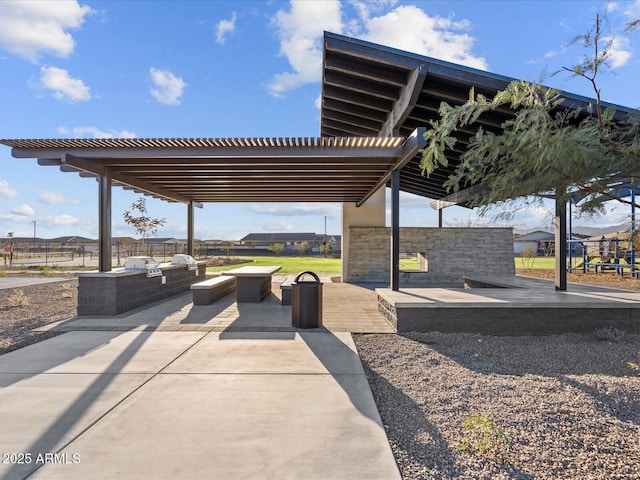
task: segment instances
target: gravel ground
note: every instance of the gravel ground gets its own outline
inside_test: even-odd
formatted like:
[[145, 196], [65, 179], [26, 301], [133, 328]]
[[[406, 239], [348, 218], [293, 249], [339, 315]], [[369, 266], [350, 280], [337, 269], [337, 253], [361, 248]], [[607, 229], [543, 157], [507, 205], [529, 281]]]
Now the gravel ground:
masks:
[[[640, 479], [640, 378], [626, 363], [639, 361], [640, 335], [626, 335], [618, 341], [597, 340], [595, 335], [563, 335], [539, 337], [491, 337], [469, 334], [412, 333], [401, 335], [361, 334], [354, 337], [395, 456], [405, 479]], [[477, 428], [465, 427], [466, 420]]]
[[[78, 279], [73, 278], [65, 281], [48, 284], [30, 286], [17, 289], [0, 289], [0, 354], [8, 352], [51, 337], [57, 334], [50, 332], [33, 332], [32, 329], [51, 323], [76, 316]], [[15, 297], [19, 290], [27, 297], [28, 305], [20, 306], [11, 306], [11, 299]]]

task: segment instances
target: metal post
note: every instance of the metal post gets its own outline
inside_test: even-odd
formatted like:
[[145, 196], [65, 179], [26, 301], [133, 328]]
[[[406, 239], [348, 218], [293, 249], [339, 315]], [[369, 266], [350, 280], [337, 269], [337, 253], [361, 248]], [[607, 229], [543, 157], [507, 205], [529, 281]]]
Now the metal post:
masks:
[[566, 226], [567, 219], [566, 204], [563, 199], [560, 191], [556, 188], [555, 201], [555, 217], [554, 221], [555, 233], [555, 289], [558, 291], [567, 291], [567, 273], [566, 269], [567, 259], [567, 224]]
[[569, 232], [568, 239], [569, 237], [568, 256], [568, 271], [573, 272], [573, 256], [572, 251], [573, 253], [572, 232], [572, 198], [569, 202], [568, 212]]
[[112, 256], [111, 233], [111, 177], [106, 173], [99, 177], [99, 245], [100, 252], [99, 257], [99, 271], [104, 272], [108, 272], [112, 270]]
[[399, 290], [399, 259], [400, 255], [399, 234], [399, 190], [400, 170], [394, 170], [391, 179], [391, 288], [394, 292]]
[[32, 256], [35, 260], [36, 241], [36, 220], [32, 221], [33, 225], [33, 251]]
[[194, 254], [194, 204], [192, 200], [188, 204], [188, 222], [187, 231], [188, 229], [187, 236], [187, 254], [193, 256]]
[[636, 247], [635, 242], [635, 189], [637, 184], [633, 183], [631, 190], [631, 220], [630, 245], [631, 251], [630, 260], [631, 266], [630, 271], [632, 277], [636, 277], [635, 267], [636, 255], [635, 251]]

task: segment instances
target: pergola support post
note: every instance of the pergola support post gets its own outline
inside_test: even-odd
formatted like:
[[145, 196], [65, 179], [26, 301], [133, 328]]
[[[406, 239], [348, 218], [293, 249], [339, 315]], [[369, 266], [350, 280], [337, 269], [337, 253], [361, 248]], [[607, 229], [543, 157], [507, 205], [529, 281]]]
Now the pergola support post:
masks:
[[108, 272], [112, 270], [112, 246], [111, 223], [112, 208], [111, 193], [112, 182], [108, 171], [98, 177], [99, 189], [99, 272]]
[[390, 282], [392, 291], [399, 291], [399, 268], [400, 246], [399, 211], [399, 196], [400, 170], [397, 169], [393, 171], [391, 178], [391, 264], [390, 273], [391, 277]]
[[194, 202], [190, 200], [187, 206], [188, 213], [187, 218], [187, 254], [193, 256], [194, 254]]
[[555, 239], [555, 287], [556, 291], [567, 291], [567, 214], [566, 205], [562, 193], [558, 187], [555, 194], [555, 217], [554, 221]]

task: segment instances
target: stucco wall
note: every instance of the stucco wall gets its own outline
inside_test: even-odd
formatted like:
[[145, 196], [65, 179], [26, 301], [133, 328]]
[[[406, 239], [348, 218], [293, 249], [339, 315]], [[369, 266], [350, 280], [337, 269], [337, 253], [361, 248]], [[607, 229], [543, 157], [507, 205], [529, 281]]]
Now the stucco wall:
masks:
[[[409, 274], [401, 274], [400, 279], [401, 283], [430, 284], [451, 284], [463, 286], [463, 275], [515, 275], [513, 233], [511, 228], [432, 228], [402, 227], [400, 231], [400, 252], [425, 253], [428, 261], [428, 271]], [[390, 227], [350, 227], [350, 253], [348, 261], [348, 277], [342, 281], [353, 282], [388, 282], [390, 277]]]

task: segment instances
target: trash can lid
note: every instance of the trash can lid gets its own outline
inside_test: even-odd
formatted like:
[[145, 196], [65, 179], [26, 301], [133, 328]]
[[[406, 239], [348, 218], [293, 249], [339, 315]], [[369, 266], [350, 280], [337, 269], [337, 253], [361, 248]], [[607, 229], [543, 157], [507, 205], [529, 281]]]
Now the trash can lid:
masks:
[[[300, 284], [321, 284], [321, 282], [318, 276], [318, 275], [313, 272], [309, 271], [303, 271], [298, 274], [295, 279], [293, 283]], [[306, 274], [313, 276], [315, 280], [316, 281], [300, 281], [299, 279], [305, 275], [308, 275]]]

